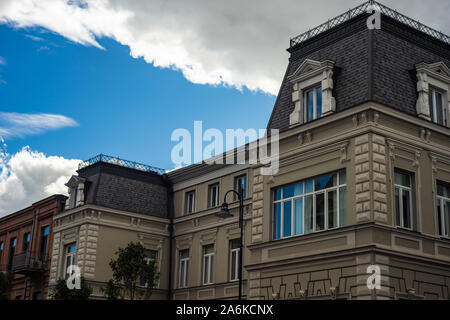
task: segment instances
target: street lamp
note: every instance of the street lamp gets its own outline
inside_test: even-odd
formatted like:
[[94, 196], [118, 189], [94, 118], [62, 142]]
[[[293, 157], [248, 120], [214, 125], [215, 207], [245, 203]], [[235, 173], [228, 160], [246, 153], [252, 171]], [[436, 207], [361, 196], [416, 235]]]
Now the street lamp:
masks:
[[239, 191], [231, 190], [227, 191], [224, 196], [224, 201], [221, 207], [221, 210], [216, 215], [222, 218], [228, 218], [234, 216], [230, 213], [226, 199], [227, 195], [231, 192], [237, 195], [239, 202], [239, 216], [240, 238], [239, 263], [239, 300], [242, 300], [242, 284], [243, 262], [243, 211], [244, 205], [243, 201], [244, 199], [242, 189], [243, 188], [239, 187]]

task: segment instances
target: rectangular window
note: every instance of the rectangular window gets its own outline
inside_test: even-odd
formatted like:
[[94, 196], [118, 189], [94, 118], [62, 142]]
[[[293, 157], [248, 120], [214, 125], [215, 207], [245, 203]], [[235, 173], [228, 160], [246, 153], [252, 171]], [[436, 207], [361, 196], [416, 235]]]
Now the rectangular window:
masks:
[[214, 207], [219, 205], [219, 185], [217, 182], [216, 184], [210, 185], [209, 188], [209, 205], [210, 207]]
[[303, 99], [304, 99], [304, 106], [305, 114], [304, 118], [305, 122], [311, 121], [321, 117], [322, 111], [322, 95], [321, 86], [318, 86], [305, 91]]
[[438, 181], [437, 184], [437, 208], [439, 232], [440, 236], [446, 237], [450, 237], [450, 183]]
[[181, 250], [179, 253], [179, 288], [184, 288], [188, 286], [189, 266], [189, 250], [187, 249], [185, 250]]
[[205, 285], [214, 283], [213, 282], [214, 258], [214, 245], [205, 245], [207, 246], [203, 246], [203, 284]]
[[2, 242], [0, 242], [0, 264], [1, 266], [1, 262], [4, 248], [4, 243]]
[[[157, 259], [158, 251], [154, 250], [147, 250], [146, 248], [145, 252], [146, 256], [145, 261], [146, 259], [147, 264], [151, 262], [152, 261], [156, 261]], [[146, 286], [148, 285], [147, 282], [141, 280], [140, 283], [141, 286]]]
[[[246, 198], [246, 186], [247, 182], [246, 175], [241, 175], [243, 176], [236, 177], [235, 180], [235, 190], [239, 192], [240, 191], [241, 191], [244, 199]], [[236, 201], [237, 200], [237, 196], [235, 196]]]
[[436, 123], [441, 125], [445, 125], [446, 123], [446, 118], [444, 98], [445, 95], [440, 91], [432, 87], [430, 87], [429, 92], [429, 96], [430, 116], [432, 121]]
[[235, 281], [239, 280], [239, 273], [240, 263], [239, 259], [240, 255], [240, 239], [235, 239], [230, 241], [230, 254], [229, 258], [230, 262], [229, 275], [230, 281]]
[[412, 183], [411, 174], [406, 172], [395, 169], [394, 175], [395, 197], [396, 222], [398, 226], [403, 228], [412, 229]]
[[49, 226], [45, 226], [41, 228], [41, 233], [40, 252], [40, 258], [42, 259], [46, 259], [48, 249], [49, 231], [50, 227]]
[[195, 191], [191, 191], [186, 193], [186, 208], [185, 212], [188, 214], [193, 213], [195, 210]]
[[12, 267], [13, 257], [15, 253], [15, 249], [17, 244], [17, 241], [15, 237], [10, 239], [9, 255], [8, 260], [8, 267]]
[[23, 252], [26, 252], [29, 248], [30, 246], [31, 236], [30, 232], [28, 232], [24, 234], [23, 239]]
[[345, 169], [340, 171], [299, 182], [279, 188], [273, 189], [274, 221], [274, 238], [277, 239], [341, 227], [346, 225], [346, 178]]
[[76, 265], [76, 245], [77, 244], [73, 243], [72, 244], [66, 245], [65, 248], [65, 267], [64, 272], [65, 270], [65, 279], [69, 278], [71, 274], [75, 273], [75, 270], [71, 267]]

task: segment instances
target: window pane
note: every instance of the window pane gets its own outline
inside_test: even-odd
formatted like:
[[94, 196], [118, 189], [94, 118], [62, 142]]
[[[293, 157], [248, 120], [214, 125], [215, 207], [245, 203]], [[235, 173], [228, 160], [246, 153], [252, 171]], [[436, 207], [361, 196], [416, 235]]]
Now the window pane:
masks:
[[313, 232], [313, 200], [312, 195], [310, 195], [305, 197], [305, 234]]
[[316, 88], [316, 94], [317, 112], [317, 118], [319, 118], [321, 116], [322, 112], [322, 96], [321, 87], [317, 87], [319, 88]]
[[438, 224], [439, 235], [443, 236], [446, 234], [444, 233], [443, 232], [443, 228], [442, 230], [443, 224], [443, 216], [441, 210], [442, 209], [441, 206], [442, 201], [441, 199], [437, 199], [436, 203], [437, 205]]
[[450, 198], [450, 185], [448, 185], [445, 183], [439, 183], [438, 181], [437, 186], [437, 194], [440, 196], [447, 197], [445, 198]]
[[236, 265], [237, 261], [236, 253], [234, 252], [232, 252], [231, 257], [231, 263], [230, 268], [231, 266], [230, 275], [230, 280], [234, 280], [237, 279]]
[[341, 187], [339, 190], [339, 215], [340, 219], [339, 226], [341, 226], [341, 227], [346, 225], [346, 187]]
[[335, 186], [337, 185], [337, 175], [335, 172], [334, 174], [328, 175], [321, 177], [315, 179], [315, 191], [323, 190], [323, 189]]
[[275, 201], [280, 200], [281, 200], [281, 188], [277, 188], [279, 189], [275, 189], [274, 194], [274, 199]]
[[303, 232], [303, 198], [301, 198], [295, 200], [295, 233], [296, 235], [304, 233]]
[[303, 194], [303, 183], [298, 183], [296, 184], [290, 185], [283, 188], [283, 197], [284, 199]]
[[307, 121], [312, 121], [314, 118], [314, 105], [313, 96], [314, 92], [315, 91], [311, 90], [307, 92]]
[[276, 203], [274, 207], [275, 213], [275, 239], [279, 239], [281, 235], [281, 203]]
[[292, 220], [292, 205], [291, 201], [288, 201], [283, 203], [284, 207], [283, 228], [283, 236], [286, 237], [291, 236]]
[[399, 191], [399, 188], [395, 188], [395, 201], [396, 219], [396, 224], [397, 226], [401, 226], [400, 213]]
[[184, 287], [185, 285], [185, 261], [181, 261], [180, 266], [180, 284], [179, 282], [180, 287]]
[[395, 172], [395, 184], [407, 187], [410, 187], [410, 175], [399, 172]]
[[406, 190], [402, 190], [402, 197], [403, 215], [403, 219], [404, 227], [407, 228], [411, 228], [411, 217], [410, 198], [410, 192]]
[[307, 180], [305, 183], [305, 193], [309, 193], [313, 192], [313, 180], [311, 179], [312, 180]]
[[344, 169], [345, 170], [340, 170], [339, 173], [339, 184], [341, 185], [346, 184], [346, 170]]
[[444, 235], [448, 237], [450, 236], [450, 201], [445, 201], [444, 204], [444, 233], [445, 233]]
[[337, 206], [337, 190], [333, 190], [328, 192], [328, 228], [333, 228], [338, 227]]
[[435, 121], [434, 112], [434, 108], [433, 101], [434, 89], [433, 91], [430, 87], [429, 94], [429, 101], [430, 113], [430, 117], [432, 121]]
[[321, 193], [316, 195], [316, 231], [323, 230], [324, 228], [325, 223], [324, 218], [325, 220], [324, 211], [324, 204], [325, 206], [324, 200], [325, 194], [323, 193]]
[[443, 125], [444, 123], [443, 109], [442, 98], [442, 94], [438, 92], [436, 92], [436, 113], [437, 123]]

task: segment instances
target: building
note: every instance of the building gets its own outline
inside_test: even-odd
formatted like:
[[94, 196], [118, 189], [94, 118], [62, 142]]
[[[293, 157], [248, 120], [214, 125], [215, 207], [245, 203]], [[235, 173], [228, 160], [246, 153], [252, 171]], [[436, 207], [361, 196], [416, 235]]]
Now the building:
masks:
[[10, 292], [11, 299], [36, 300], [47, 298], [48, 290], [49, 271], [51, 258], [51, 250], [53, 243], [53, 216], [63, 210], [67, 197], [62, 195], [54, 195], [37, 202], [28, 207], [10, 215], [0, 218], [0, 271], [5, 272], [10, 276], [12, 281]]
[[[237, 218], [238, 199], [228, 198], [233, 218], [223, 219], [216, 216], [225, 193], [240, 186], [245, 190], [244, 211], [244, 296], [248, 299], [450, 299], [450, 38], [380, 4], [369, 1], [291, 40], [289, 63], [268, 125], [268, 129], [279, 129], [279, 171], [271, 175], [261, 175], [261, 165], [219, 165], [197, 164], [163, 174], [157, 169], [104, 156], [83, 163], [78, 172], [69, 182], [70, 198], [66, 210], [55, 216], [54, 240], [50, 284], [64, 276], [71, 246], [75, 246], [76, 262], [94, 288], [93, 298], [102, 298], [101, 287], [110, 276], [108, 263], [116, 249], [130, 241], [141, 241], [149, 251], [149, 257], [156, 258], [162, 276], [153, 298], [188, 299], [236, 299], [238, 292], [238, 264], [240, 231]], [[367, 287], [368, 267], [376, 265], [381, 273], [381, 289], [371, 290]], [[381, 13], [381, 29], [368, 29], [369, 7], [374, 3]]]

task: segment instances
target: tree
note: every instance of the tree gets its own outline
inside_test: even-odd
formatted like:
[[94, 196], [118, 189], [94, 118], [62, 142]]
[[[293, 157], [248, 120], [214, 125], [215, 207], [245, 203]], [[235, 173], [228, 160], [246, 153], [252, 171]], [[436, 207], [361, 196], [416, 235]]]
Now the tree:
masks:
[[109, 280], [106, 287], [103, 291], [108, 299], [123, 299], [127, 298], [131, 300], [139, 298], [149, 299], [152, 293], [152, 290], [159, 278], [159, 274], [156, 270], [156, 261], [147, 259], [145, 248], [139, 243], [130, 242], [125, 248], [119, 248], [116, 254], [118, 259], [111, 259], [110, 266], [113, 272], [113, 278]]
[[10, 279], [5, 273], [1, 272], [0, 273], [0, 300], [7, 300], [10, 298], [9, 293], [11, 283]]
[[81, 276], [80, 281], [80, 289], [69, 289], [65, 280], [61, 278], [57, 280], [55, 287], [49, 295], [52, 299], [59, 300], [88, 300], [88, 299], [92, 293], [92, 288], [88, 284], [83, 276]]

